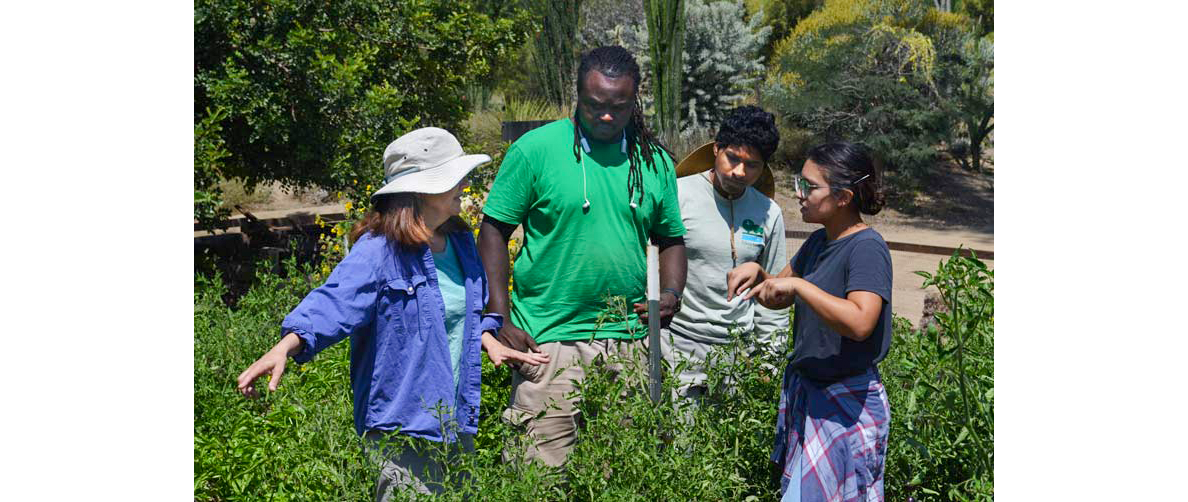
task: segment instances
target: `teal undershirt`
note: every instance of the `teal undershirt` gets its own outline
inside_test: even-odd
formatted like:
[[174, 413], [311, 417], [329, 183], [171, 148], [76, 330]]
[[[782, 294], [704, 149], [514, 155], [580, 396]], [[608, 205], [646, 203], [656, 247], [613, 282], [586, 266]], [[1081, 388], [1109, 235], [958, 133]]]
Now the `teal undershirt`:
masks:
[[447, 235], [445, 250], [440, 253], [434, 252], [433, 257], [436, 267], [439, 287], [445, 307], [444, 319], [452, 366], [455, 389], [460, 379], [460, 370], [463, 340], [465, 327], [466, 299], [464, 280], [464, 275], [459, 262]]

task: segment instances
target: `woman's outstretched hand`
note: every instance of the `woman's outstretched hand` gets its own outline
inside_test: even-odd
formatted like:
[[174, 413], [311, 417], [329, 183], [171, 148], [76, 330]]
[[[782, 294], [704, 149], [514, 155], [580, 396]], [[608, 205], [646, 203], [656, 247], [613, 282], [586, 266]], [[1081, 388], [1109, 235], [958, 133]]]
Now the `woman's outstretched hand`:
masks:
[[796, 291], [795, 287], [797, 281], [802, 279], [787, 277], [789, 278], [776, 278], [765, 281], [754, 287], [745, 295], [744, 300], [756, 299], [763, 306], [770, 309], [780, 309], [787, 308], [791, 306], [795, 297]]
[[498, 367], [505, 362], [518, 362], [536, 365], [541, 364], [545, 364], [549, 362], [549, 354], [541, 352], [524, 352], [510, 348], [504, 345], [488, 331], [483, 333], [482, 338], [482, 344], [494, 366]]
[[751, 289], [765, 281], [769, 277], [766, 272], [757, 262], [747, 262], [736, 267], [729, 272], [727, 278], [727, 301], [731, 301], [734, 297], [739, 296], [741, 292]]
[[271, 378], [268, 386], [270, 391], [276, 391], [279, 383], [284, 372], [288, 357], [300, 350], [302, 342], [299, 336], [294, 333], [289, 333], [271, 349], [240, 374], [237, 379], [237, 390], [247, 397], [257, 397], [258, 393], [254, 386], [255, 380], [266, 373], [270, 374]]

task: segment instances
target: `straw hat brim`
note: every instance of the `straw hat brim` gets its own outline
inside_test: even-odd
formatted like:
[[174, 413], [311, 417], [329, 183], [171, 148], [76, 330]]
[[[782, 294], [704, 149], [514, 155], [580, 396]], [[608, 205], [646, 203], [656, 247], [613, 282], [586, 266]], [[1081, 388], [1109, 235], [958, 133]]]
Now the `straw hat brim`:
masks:
[[[676, 167], [676, 174], [678, 178], [701, 173], [712, 168], [715, 160], [713, 149], [715, 142], [711, 141], [697, 148], [678, 163]], [[763, 171], [758, 180], [752, 186], [769, 198], [774, 199], [775, 187], [774, 177], [769, 165], [765, 165]]]

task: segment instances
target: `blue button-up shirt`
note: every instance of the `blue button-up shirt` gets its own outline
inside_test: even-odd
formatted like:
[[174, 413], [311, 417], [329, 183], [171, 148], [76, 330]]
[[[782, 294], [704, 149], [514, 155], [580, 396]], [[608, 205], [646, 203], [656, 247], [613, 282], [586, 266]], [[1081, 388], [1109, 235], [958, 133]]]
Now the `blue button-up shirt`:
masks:
[[[293, 331], [304, 341], [302, 351], [293, 357], [297, 363], [307, 362], [317, 353], [348, 336], [352, 339], [350, 370], [356, 431], [361, 435], [370, 430], [395, 430], [416, 437], [439, 441], [456, 441], [456, 432], [475, 434], [477, 429], [481, 371], [481, 335], [485, 330], [497, 333], [502, 324], [502, 316], [482, 313], [488, 299], [487, 281], [470, 231], [452, 232], [449, 240], [462, 265], [466, 298], [466, 311], [460, 379], [455, 388], [444, 321], [445, 310], [430, 247], [414, 251], [390, 244], [385, 237], [369, 234], [359, 239], [321, 287], [310, 292], [282, 323], [281, 336]], [[443, 432], [441, 424], [456, 421], [457, 430], [450, 426]]]

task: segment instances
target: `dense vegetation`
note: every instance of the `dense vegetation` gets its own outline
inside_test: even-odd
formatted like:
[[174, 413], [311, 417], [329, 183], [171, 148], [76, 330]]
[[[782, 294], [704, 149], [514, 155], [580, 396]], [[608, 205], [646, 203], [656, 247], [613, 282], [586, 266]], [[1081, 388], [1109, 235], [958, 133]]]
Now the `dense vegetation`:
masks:
[[[567, 117], [573, 109], [556, 102], [579, 51], [608, 42], [633, 48], [646, 70], [642, 88], [646, 114], [655, 113], [644, 1], [587, 0], [547, 17], [542, 9], [567, 5], [556, 1], [431, 0], [314, 2], [307, 0], [201, 0], [195, 4], [195, 218], [206, 223], [227, 216], [218, 186], [222, 180], [273, 181], [346, 193], [348, 212], [357, 219], [380, 176], [378, 158], [387, 143], [409, 129], [434, 124], [454, 131], [470, 151], [489, 153], [494, 161], [480, 168], [464, 207], [470, 223], [507, 147], [499, 138], [499, 121]], [[879, 151], [904, 187], [920, 182], [944, 153], [971, 169], [981, 169], [993, 126], [993, 1], [864, 0], [848, 1], [798, 0], [648, 2], [649, 6], [684, 4], [680, 130], [696, 131], [713, 125], [721, 108], [756, 101], [777, 113], [784, 133], [777, 165], [796, 165], [803, 148], [825, 138], [867, 141]], [[197, 500], [369, 500], [378, 469], [367, 461], [352, 427], [347, 343], [332, 347], [307, 364], [290, 366], [280, 390], [251, 402], [234, 393], [234, 377], [278, 340], [278, 323], [344, 254], [341, 223], [322, 236], [316, 261], [260, 267], [247, 294], [231, 293], [221, 276], [206, 269], [195, 274], [194, 495]], [[521, 436], [498, 419], [510, 392], [510, 370], [485, 364], [477, 454], [461, 457], [446, 474], [457, 481], [449, 499], [773, 500], [777, 491], [767, 471], [781, 377], [764, 366], [783, 368], [783, 361], [739, 356], [742, 347], [731, 347], [711, 370], [712, 404], [692, 410], [652, 404], [637, 380], [612, 380], [595, 370], [582, 386], [586, 429], [568, 467], [557, 473], [501, 458], [501, 452]], [[891, 354], [880, 366], [893, 408], [885, 488], [888, 500], [981, 500], [993, 497], [993, 273], [979, 261], [954, 255], [926, 280], [941, 291], [948, 311], [937, 314], [938, 325], [918, 331], [897, 317]]]
[[[675, 411], [670, 401], [653, 406], [641, 381], [611, 378], [595, 370], [582, 386], [585, 428], [569, 465], [562, 472], [547, 472], [531, 464], [501, 461], [503, 446], [521, 437], [498, 419], [510, 392], [510, 370], [492, 367], [484, 355], [482, 404], [476, 455], [460, 457], [449, 474], [462, 480], [448, 498], [460, 499], [469, 494], [480, 500], [544, 499], [608, 500], [774, 500], [777, 487], [769, 479], [769, 463], [781, 377], [764, 366], [784, 367], [782, 361], [763, 356], [735, 357], [743, 348], [733, 346], [710, 371], [711, 405]], [[283, 276], [260, 269], [256, 285], [231, 308], [224, 303], [225, 287], [218, 275], [195, 277], [194, 495], [197, 500], [361, 500], [369, 499], [378, 470], [363, 457], [361, 441], [353, 432], [348, 377], [348, 344], [333, 346], [305, 365], [290, 364], [279, 390], [252, 402], [235, 393], [235, 376], [278, 340], [278, 324], [285, 314], [326, 277], [329, 267], [287, 262]], [[993, 491], [993, 274], [979, 261], [956, 256], [943, 263], [931, 279], [944, 295], [951, 312], [938, 315], [940, 329], [913, 331], [907, 321], [897, 317], [891, 354], [880, 366], [891, 402], [893, 416], [886, 476], [888, 500], [956, 500], [991, 499]], [[724, 391], [726, 381], [734, 382], [733, 391]]]
[[317, 186], [333, 191], [345, 191], [355, 200], [365, 200], [363, 187], [352, 181], [375, 179], [384, 147], [393, 139], [416, 127], [433, 125], [457, 132], [472, 109], [465, 90], [511, 56], [535, 27], [524, 9], [501, 12], [496, 19], [476, 7], [476, 2], [346, 0], [327, 3], [304, 0], [275, 0], [261, 3], [236, 0], [202, 0], [195, 4], [195, 213], [200, 220], [210, 220], [219, 194], [213, 182], [220, 178], [242, 178], [249, 184], [276, 180], [292, 186]]
[[785, 139], [775, 160], [776, 167], [797, 168], [810, 144], [837, 138], [868, 143], [886, 162], [895, 191], [910, 196], [942, 160], [980, 171], [988, 163], [993, 127], [993, 2], [988, 0], [706, 0], [674, 1], [436, 0], [350, 0], [328, 4], [306, 0], [202, 0], [195, 5], [195, 219], [206, 224], [228, 215], [220, 183], [232, 178], [249, 189], [267, 181], [300, 188], [317, 187], [366, 205], [365, 181], [378, 177], [378, 158], [385, 144], [411, 128], [432, 125], [452, 130], [468, 147], [499, 148], [490, 141], [471, 142], [472, 137], [498, 135], [498, 122], [477, 131], [471, 114], [502, 116], [509, 104], [543, 103], [541, 119], [572, 114], [573, 75], [579, 52], [610, 42], [632, 49], [644, 69], [641, 96], [650, 123], [674, 149], [709, 138], [724, 110], [746, 102], [760, 104], [777, 114]]
[[979, 36], [977, 24], [963, 13], [939, 10], [928, 0], [830, 0], [796, 24], [790, 34], [775, 45], [763, 101], [782, 116], [789, 125], [814, 132], [815, 140], [863, 141], [880, 154], [902, 187], [924, 178], [934, 166], [943, 147], [964, 164], [972, 153], [972, 167], [980, 169], [982, 148], [992, 127], [993, 106], [992, 87], [993, 51], [992, 36]]

